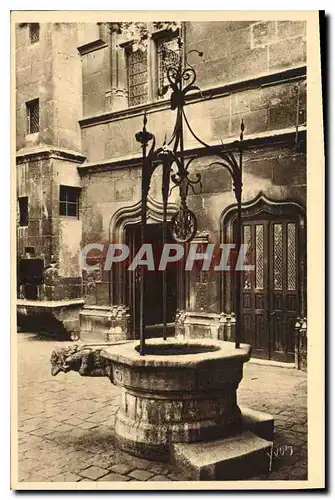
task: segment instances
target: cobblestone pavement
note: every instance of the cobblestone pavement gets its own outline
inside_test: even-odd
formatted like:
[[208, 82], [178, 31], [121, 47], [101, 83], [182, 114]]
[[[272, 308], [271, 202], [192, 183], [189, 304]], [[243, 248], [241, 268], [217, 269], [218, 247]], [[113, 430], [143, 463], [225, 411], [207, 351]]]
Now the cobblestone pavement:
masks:
[[[150, 461], [134, 457], [117, 449], [113, 443], [113, 426], [118, 408], [119, 389], [111, 384], [106, 378], [81, 377], [76, 373], [60, 374], [55, 378], [50, 375], [50, 355], [53, 349], [70, 344], [40, 338], [35, 334], [18, 333], [18, 437], [19, 481], [67, 482], [92, 481], [170, 481], [187, 480], [186, 476], [168, 464]], [[275, 417], [275, 436], [272, 472], [252, 479], [285, 479], [296, 480], [307, 479], [307, 379], [304, 373], [292, 369], [247, 363], [244, 370], [244, 377], [238, 392], [239, 404], [272, 413]]]

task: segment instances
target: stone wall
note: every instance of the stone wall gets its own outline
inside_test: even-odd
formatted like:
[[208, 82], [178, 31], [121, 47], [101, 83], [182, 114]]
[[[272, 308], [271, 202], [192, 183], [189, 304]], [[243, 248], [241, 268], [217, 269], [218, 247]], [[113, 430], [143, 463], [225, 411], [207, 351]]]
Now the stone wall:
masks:
[[82, 69], [82, 85], [83, 107], [83, 116], [90, 116], [104, 112], [106, 107], [106, 93], [111, 87], [111, 57], [110, 36], [109, 31], [106, 25], [99, 25], [96, 23], [81, 23], [78, 27], [78, 49], [81, 53]]
[[[52, 144], [54, 136], [52, 123], [53, 105], [53, 76], [52, 67], [53, 63], [52, 52], [52, 33], [49, 22], [40, 24], [40, 42], [31, 44], [29, 38], [29, 27], [27, 22], [25, 25], [17, 25], [16, 34], [16, 145], [16, 149], [21, 149], [25, 147], [32, 147], [41, 144]], [[40, 132], [37, 134], [27, 134], [26, 106], [26, 102], [36, 98], [40, 98]]]
[[82, 69], [80, 57], [77, 50], [77, 27], [75, 23], [54, 23], [52, 33], [52, 63], [53, 85], [53, 108], [52, 125], [54, 136], [52, 144], [62, 147], [81, 152], [81, 142], [80, 129], [78, 121], [83, 112], [82, 103]]
[[[78, 121], [82, 115], [82, 82], [80, 57], [77, 50], [77, 26], [72, 23], [40, 23], [40, 42], [31, 44], [29, 40], [29, 29], [28, 23], [16, 27], [16, 94], [17, 98], [16, 107], [17, 140], [16, 145], [17, 149], [36, 147], [40, 145], [52, 145], [73, 150], [80, 151], [80, 132]], [[27, 134], [26, 121], [26, 102], [39, 97], [40, 119], [40, 132], [35, 134]]]
[[[52, 254], [57, 262], [56, 284], [50, 284], [47, 299], [70, 299], [84, 294], [88, 305], [108, 305], [110, 298], [110, 274], [102, 271], [81, 274], [78, 261], [80, 248], [90, 243], [107, 244], [115, 238], [111, 231], [111, 219], [118, 210], [133, 206], [140, 201], [140, 165], [141, 149], [134, 135], [141, 129], [144, 109], [148, 112], [148, 129], [155, 134], [158, 146], [172, 134], [175, 119], [168, 98], [157, 98], [151, 89], [148, 104], [128, 108], [126, 95], [127, 75], [124, 46], [119, 46], [117, 36], [109, 33], [106, 23], [56, 23], [40, 25], [40, 42], [29, 44], [28, 25], [17, 26], [17, 146], [20, 158], [18, 162], [18, 196], [29, 196], [29, 228], [18, 228], [18, 255], [23, 254], [25, 246], [34, 246], [37, 254], [42, 256], [48, 266]], [[185, 23], [186, 51], [196, 49], [203, 52], [202, 60], [193, 52], [188, 59], [197, 71], [197, 83], [204, 94], [195, 91], [187, 100], [185, 112], [196, 134], [209, 144], [231, 143], [238, 138], [242, 117], [245, 125], [246, 152], [244, 156], [243, 201], [252, 201], [261, 191], [272, 200], [293, 200], [305, 207], [306, 195], [306, 157], [304, 151], [295, 147], [296, 127], [306, 128], [306, 84], [305, 24], [301, 22], [282, 21], [274, 22], [227, 22]], [[191, 169], [202, 176], [202, 194], [189, 196], [188, 206], [197, 214], [199, 230], [205, 232], [210, 243], [220, 243], [220, 217], [225, 208], [235, 202], [231, 181], [226, 171], [219, 167], [209, 166], [209, 157], [193, 162]], [[220, 312], [219, 285], [216, 276], [208, 275], [203, 283], [192, 283], [187, 304], [188, 311], [201, 310], [212, 316]], [[59, 217], [59, 188], [62, 184], [81, 188], [79, 218]], [[26, 135], [26, 102], [36, 97], [40, 98], [40, 133]], [[185, 129], [185, 148], [190, 156], [199, 145], [189, 131]], [[151, 198], [161, 200], [159, 171], [152, 180]], [[36, 156], [37, 147], [50, 150], [43, 156]], [[177, 189], [170, 200], [177, 201]]]
[[[305, 24], [298, 22], [256, 22], [242, 22], [186, 23], [186, 51], [194, 49], [204, 51], [203, 60], [191, 53], [189, 60], [197, 71], [198, 83], [205, 96], [194, 94], [187, 102], [185, 112], [196, 134], [210, 144], [231, 143], [239, 136], [242, 117], [245, 125], [245, 140], [255, 141], [248, 146], [244, 158], [244, 184], [243, 201], [251, 201], [262, 191], [268, 198], [276, 200], [291, 199], [304, 206], [306, 197], [306, 165], [304, 152], [298, 152], [294, 143], [296, 125], [303, 128], [306, 124], [305, 47]], [[104, 91], [108, 88], [106, 74], [106, 55], [109, 49], [111, 60], [111, 82], [115, 76], [113, 72], [113, 60], [116, 50], [121, 58], [125, 48], [102, 47], [83, 56], [84, 107], [94, 106], [87, 114], [96, 116], [81, 120], [83, 150], [87, 160], [80, 169], [83, 187], [81, 216], [83, 223], [83, 244], [98, 242], [105, 244], [111, 239], [109, 232], [111, 218], [118, 209], [135, 204], [140, 200], [140, 172], [137, 166], [140, 158], [140, 148], [134, 136], [142, 127], [143, 109], [138, 107], [120, 109], [110, 113], [102, 100]], [[192, 171], [202, 173], [202, 194], [189, 196], [189, 206], [197, 215], [199, 230], [208, 233], [209, 242], [220, 243], [220, 219], [223, 209], [235, 201], [231, 180], [227, 172], [220, 167], [208, 166], [210, 158], [203, 158], [192, 163]], [[149, 103], [147, 128], [156, 135], [157, 144], [162, 144], [173, 130], [175, 113], [170, 110], [168, 101], [163, 100]], [[203, 309], [211, 313], [220, 312], [218, 278], [212, 275], [206, 281], [202, 298]], [[94, 294], [99, 288], [105, 290], [99, 297], [103, 301], [108, 299], [107, 277], [100, 272]], [[200, 145], [185, 127], [185, 149], [191, 151]], [[196, 286], [191, 286], [188, 307], [192, 311], [198, 302]], [[158, 181], [154, 181], [151, 193], [153, 198], [160, 197]], [[100, 37], [103, 32], [91, 29], [88, 39]], [[93, 84], [91, 95], [85, 91], [88, 80]], [[97, 77], [103, 66], [104, 70], [98, 88]], [[106, 45], [113, 42], [105, 36]], [[129, 158], [129, 166], [123, 166]]]
[[[203, 140], [216, 141], [238, 136], [241, 118], [244, 118], [247, 136], [296, 126], [297, 83], [305, 78], [304, 69], [306, 64], [305, 43], [305, 22], [275, 21], [267, 22], [249, 21], [245, 22], [187, 22], [185, 26], [185, 52], [196, 49], [204, 53], [201, 59], [196, 53], [189, 54], [189, 61], [197, 71], [197, 83], [202, 91], [209, 89], [205, 99], [193, 96], [185, 109], [196, 133], [201, 133]], [[84, 115], [95, 118], [81, 121], [84, 153], [90, 163], [140, 152], [133, 135], [140, 129], [143, 110], [135, 107], [127, 110], [127, 102], [123, 100], [123, 108], [117, 105], [117, 113], [105, 114], [116, 106], [107, 104], [106, 95], [111, 92], [113, 100], [127, 86], [124, 62], [125, 47], [116, 45], [105, 26], [95, 27], [88, 25], [86, 29], [86, 45], [90, 39], [91, 51], [82, 55]], [[148, 98], [149, 127], [157, 136], [158, 143], [163, 142], [166, 131], [172, 129], [174, 117], [169, 108], [169, 102], [151, 94]], [[306, 119], [306, 89], [301, 85], [299, 124], [304, 124]], [[192, 139], [189, 135], [186, 139], [186, 147], [192, 146]]]
[[[133, 207], [141, 200], [141, 173], [139, 165], [126, 168], [120, 168], [116, 165], [112, 170], [94, 172], [89, 175], [82, 173], [82, 184], [80, 218], [82, 222], [82, 238], [81, 243], [82, 247], [89, 244], [96, 243], [106, 245], [119, 242], [118, 237], [113, 231], [111, 220], [116, 212], [127, 207]], [[109, 288], [110, 274], [101, 270], [84, 272], [84, 293], [89, 304], [107, 305], [110, 299]], [[150, 196], [159, 203], [161, 202], [161, 174], [158, 170], [152, 178]], [[169, 200], [170, 204], [176, 202], [178, 197], [177, 189], [173, 191]]]
[[33, 247], [35, 256], [42, 259], [46, 269], [54, 259], [57, 263], [57, 284], [53, 283], [50, 288], [45, 289], [44, 293], [40, 292], [40, 297], [54, 300], [75, 298], [81, 296], [81, 279], [79, 265], [79, 254], [82, 235], [82, 221], [75, 217], [63, 217], [59, 215], [59, 193], [61, 184], [80, 187], [80, 180], [77, 170], [77, 163], [62, 159], [56, 158], [49, 154], [33, 156], [36, 160], [19, 161], [17, 168], [17, 197], [27, 196], [29, 201], [29, 221], [28, 226], [21, 227], [17, 225], [17, 259], [26, 258], [26, 247]]
[[250, 79], [263, 74], [271, 73], [306, 64], [306, 23], [297, 21], [255, 21], [223, 22], [186, 22], [186, 30], [187, 50], [196, 49], [204, 53], [204, 63], [195, 54], [191, 54], [189, 59], [197, 72], [199, 86], [204, 89], [232, 82]]
[[[43, 260], [44, 267], [48, 268], [52, 260], [56, 261], [57, 271], [53, 272], [52, 282], [40, 287], [39, 298], [58, 300], [75, 298], [81, 295], [81, 280], [78, 261], [81, 237], [81, 221], [76, 218], [59, 216], [59, 193], [61, 184], [80, 188], [80, 180], [76, 166], [85, 159], [80, 155], [81, 135], [78, 121], [82, 115], [82, 81], [80, 56], [77, 50], [77, 25], [72, 23], [40, 23], [39, 42], [30, 43], [28, 23], [16, 25], [16, 49], [17, 143], [17, 197], [28, 196], [29, 222], [27, 227], [17, 227], [18, 243], [17, 248], [18, 258], [25, 258], [25, 247], [33, 247], [35, 256]], [[39, 98], [39, 132], [27, 134], [27, 117], [26, 102]]]
[[[17, 233], [18, 237], [17, 244], [17, 252], [18, 256], [23, 256], [25, 252], [25, 247], [34, 247], [37, 255], [48, 258], [52, 252], [53, 240], [52, 226], [51, 222], [52, 218], [52, 160], [39, 159], [34, 161], [26, 161], [18, 165], [17, 170], [17, 197], [28, 196], [29, 200], [29, 225], [26, 227], [17, 226]], [[48, 259], [45, 263], [49, 264]]]
[[[299, 125], [304, 125], [306, 117], [306, 90], [301, 78], [293, 81], [272, 82], [266, 86], [260, 85], [252, 89], [231, 92], [227, 95], [218, 96], [188, 104], [185, 108], [185, 112], [192, 126], [194, 132], [205, 141], [212, 143], [238, 138], [242, 117], [245, 124], [245, 138], [257, 135], [271, 135], [279, 131], [296, 127], [297, 101], [297, 86], [300, 82]], [[121, 118], [111, 116], [107, 122], [87, 125], [84, 123], [82, 130], [83, 151], [89, 163], [95, 163], [132, 154], [140, 154], [140, 148], [135, 139], [135, 133], [141, 129], [143, 113], [130, 112]], [[172, 133], [175, 117], [175, 113], [169, 109], [159, 110], [148, 111], [148, 129], [156, 135], [157, 144], [162, 144], [165, 137]], [[190, 133], [186, 130], [185, 137], [185, 148], [191, 148], [198, 145]]]
[[[118, 168], [117, 162], [112, 170], [96, 172], [89, 175], [82, 173], [82, 201], [80, 218], [83, 224], [83, 234], [82, 245], [93, 243], [107, 244], [114, 241], [114, 237], [110, 232], [111, 219], [116, 211], [127, 206], [132, 206], [140, 200], [140, 168]], [[297, 152], [293, 146], [270, 145], [266, 147], [255, 147], [245, 153], [243, 181], [244, 185], [243, 201], [250, 201], [256, 198], [260, 192], [272, 200], [293, 200], [305, 207], [306, 196], [306, 158], [304, 152]], [[213, 158], [205, 157], [193, 162], [191, 167], [193, 174], [200, 173], [202, 177], [202, 194], [190, 195], [188, 199], [188, 207], [196, 213], [199, 231], [207, 232], [209, 243], [220, 244], [220, 221], [223, 210], [228, 206], [235, 203], [235, 199], [229, 174], [221, 167], [209, 166]], [[205, 285], [204, 309], [210, 312], [220, 312], [219, 285], [216, 273], [209, 273]], [[150, 194], [154, 199], [161, 200], [158, 175], [153, 180]], [[190, 287], [189, 306], [192, 310], [197, 301], [195, 295], [197, 287]], [[109, 281], [108, 273], [104, 276], [100, 273], [97, 277], [97, 281]], [[170, 201], [178, 202], [178, 194], [176, 189]], [[108, 288], [106, 283], [106, 293], [101, 300], [108, 301]], [[93, 288], [95, 294], [97, 289]]]

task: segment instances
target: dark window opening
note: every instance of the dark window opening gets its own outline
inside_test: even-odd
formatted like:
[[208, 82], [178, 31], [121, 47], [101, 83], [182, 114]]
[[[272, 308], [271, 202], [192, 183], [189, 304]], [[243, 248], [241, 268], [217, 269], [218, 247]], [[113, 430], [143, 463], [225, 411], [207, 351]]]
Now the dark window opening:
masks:
[[29, 34], [30, 42], [31, 44], [36, 43], [39, 41], [40, 26], [39, 23], [30, 23], [29, 26]]
[[78, 207], [79, 193], [80, 189], [76, 187], [64, 186], [60, 185], [60, 199], [59, 214], [62, 216], [67, 216], [78, 217]]
[[39, 100], [38, 98], [33, 100], [26, 103], [27, 119], [27, 134], [31, 134], [39, 132]]
[[29, 217], [28, 204], [28, 197], [20, 197], [19, 200], [19, 225], [22, 226], [28, 226]]
[[26, 246], [28, 247], [25, 247], [25, 254], [27, 255], [29, 254], [31, 256], [35, 256], [35, 248], [30, 246]]

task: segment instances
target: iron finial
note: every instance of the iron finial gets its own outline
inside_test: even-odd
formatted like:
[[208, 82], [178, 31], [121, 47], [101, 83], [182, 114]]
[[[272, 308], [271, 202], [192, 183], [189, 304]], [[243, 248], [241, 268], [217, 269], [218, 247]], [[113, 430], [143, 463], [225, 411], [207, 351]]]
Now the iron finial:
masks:
[[153, 135], [149, 132], [147, 131], [146, 126], [148, 120], [147, 116], [147, 112], [145, 109], [143, 119], [143, 127], [141, 131], [135, 134], [136, 141], [140, 143], [141, 143], [142, 146], [147, 144], [153, 137]]
[[240, 139], [242, 142], [243, 138], [243, 134], [245, 127], [244, 122], [242, 117], [241, 124], [241, 128]]

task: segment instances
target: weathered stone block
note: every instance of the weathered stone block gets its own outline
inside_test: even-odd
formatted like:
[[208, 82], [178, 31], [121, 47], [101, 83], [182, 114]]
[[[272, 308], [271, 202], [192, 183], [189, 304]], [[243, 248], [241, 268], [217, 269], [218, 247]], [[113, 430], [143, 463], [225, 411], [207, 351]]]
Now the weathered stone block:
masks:
[[224, 117], [214, 118], [212, 123], [213, 129], [213, 138], [218, 139], [218, 138], [223, 139], [229, 135], [230, 133], [230, 118], [231, 117], [228, 116]]
[[274, 130], [287, 128], [295, 126], [296, 122], [296, 110], [294, 106], [286, 105], [282, 105], [278, 106], [269, 108], [269, 124], [270, 128]]
[[96, 285], [96, 295], [97, 305], [109, 305], [109, 282], [97, 282]]
[[249, 113], [244, 113], [232, 115], [231, 120], [231, 136], [238, 136], [240, 132], [241, 126], [242, 117], [248, 134], [254, 134], [268, 130], [268, 111], [265, 109], [259, 109], [261, 110], [256, 110]]
[[87, 75], [83, 80], [83, 93], [84, 97], [88, 97], [91, 94], [96, 93], [100, 93], [105, 91], [104, 81], [100, 78], [100, 72], [99, 74]]
[[54, 284], [54, 296], [56, 300], [67, 300], [79, 298], [81, 297], [81, 277], [69, 277], [71, 278], [63, 277], [59, 277]]
[[128, 181], [116, 181], [114, 184], [114, 200], [117, 201], [129, 201], [133, 199], [134, 193], [134, 185], [129, 183], [129, 179]]
[[[102, 137], [102, 133], [103, 131], [102, 127], [96, 126], [97, 127], [83, 128], [82, 132], [83, 154], [87, 157], [87, 161], [92, 162], [102, 160], [105, 158], [105, 142]], [[90, 116], [90, 108], [84, 108], [84, 115]]]
[[226, 36], [227, 32], [229, 28], [228, 23], [218, 21], [214, 22], [186, 22], [188, 36], [187, 41], [188, 44], [191, 44], [195, 42], [200, 41], [206, 40], [212, 37], [219, 37]]
[[244, 113], [249, 112], [267, 107], [267, 102], [262, 101], [261, 97], [262, 93], [261, 89], [253, 89], [248, 91], [238, 92], [232, 95], [231, 102], [231, 114], [233, 115], [239, 113]]
[[96, 114], [102, 113], [104, 111], [105, 103], [104, 95], [100, 92], [94, 92], [84, 96], [86, 97], [83, 100], [83, 108], [84, 116], [93, 116]]
[[260, 105], [262, 108], [267, 107], [274, 107], [282, 105], [289, 105], [295, 108], [296, 100], [296, 93], [294, 90], [295, 84], [289, 83], [282, 83], [281, 84], [269, 85], [260, 89]]
[[269, 470], [271, 447], [272, 443], [261, 438], [248, 431], [242, 433], [228, 438], [205, 442], [187, 444], [183, 443], [173, 444], [173, 459], [176, 464], [183, 469], [192, 474], [192, 479], [197, 481], [206, 480], [235, 480], [244, 479], [254, 475], [266, 472]]
[[266, 21], [264, 22], [260, 22], [253, 25], [250, 30], [251, 34], [251, 47], [253, 48], [265, 46], [271, 42], [276, 39], [276, 21]]
[[106, 306], [92, 305], [90, 306], [85, 306], [80, 314], [80, 339], [86, 342], [100, 342], [120, 340], [124, 340], [128, 338], [129, 334], [128, 330], [129, 314], [125, 308], [121, 306]]
[[43, 332], [48, 335], [61, 339], [72, 339], [78, 335], [79, 325], [79, 312], [83, 305], [84, 301], [80, 300], [58, 301], [50, 304], [49, 300], [54, 300], [54, 297], [46, 297], [48, 300], [44, 301], [17, 300], [17, 311], [18, 325], [30, 329], [30, 331], [36, 331]]
[[85, 70], [86, 74], [91, 74], [98, 73], [101, 71], [103, 71], [106, 66], [107, 59], [108, 55], [108, 48], [102, 48], [102, 49], [90, 52], [82, 56], [83, 60], [85, 60]]
[[208, 61], [205, 65], [203, 62], [193, 65], [197, 73], [197, 82], [200, 88], [204, 88], [212, 86], [214, 87], [229, 81], [231, 80], [230, 75], [230, 59], [228, 56], [215, 60]]
[[286, 38], [298, 36], [305, 35], [306, 29], [306, 22], [304, 21], [277, 21], [277, 38], [280, 39], [284, 39]]
[[201, 173], [202, 191], [203, 194], [208, 193], [216, 193], [230, 191], [232, 188], [232, 181], [230, 175], [224, 167], [216, 166], [212, 166], [205, 170], [204, 168], [200, 171], [199, 169], [199, 173]]
[[219, 339], [219, 329], [220, 325], [219, 320], [219, 315], [214, 312], [201, 311], [182, 311], [176, 319], [177, 323], [176, 330], [181, 337], [182, 338], [206, 338]]
[[229, 81], [237, 81], [241, 79], [243, 80], [263, 73], [266, 73], [268, 68], [268, 64], [267, 47], [263, 47], [261, 48], [249, 49], [240, 52], [234, 55], [230, 61], [229, 76]]
[[231, 113], [231, 101], [232, 97], [229, 93], [229, 95], [214, 99], [211, 99], [203, 103], [203, 110], [200, 108], [195, 108], [195, 115], [204, 114], [208, 115], [209, 118], [220, 116], [229, 116]]
[[[40, 222], [42, 222], [38, 219], [33, 220], [35, 219], [30, 218], [29, 223], [29, 231], [30, 235], [34, 237], [38, 237], [40, 233]], [[32, 211], [36, 217], [37, 214], [38, 216], [40, 211], [39, 209], [40, 208], [35, 206], [33, 210]]]
[[273, 170], [277, 165], [275, 158], [260, 158], [262, 159], [246, 162], [243, 168], [244, 173], [249, 173], [253, 175], [263, 179], [267, 179], [272, 180]]
[[301, 64], [301, 65], [306, 63], [306, 42], [304, 37], [300, 37], [296, 38], [288, 39], [274, 43], [269, 46], [269, 69], [280, 69], [292, 67]]
[[233, 31], [238, 30], [249, 27], [249, 26], [254, 24], [258, 21], [251, 20], [253, 21], [230, 21], [232, 22], [226, 21], [222, 22], [222, 24], [225, 25], [221, 28], [228, 30], [229, 31]]
[[274, 417], [270, 414], [258, 411], [243, 406], [239, 406], [242, 414], [242, 420], [244, 429], [246, 429], [252, 432], [258, 436], [264, 439], [269, 441], [273, 441], [274, 427]]
[[230, 48], [229, 53], [232, 54], [246, 50], [251, 48], [251, 31], [249, 26], [245, 28], [239, 29], [231, 31], [229, 35], [229, 46]]
[[277, 165], [275, 169], [274, 167], [272, 181], [274, 185], [306, 185], [306, 168], [305, 159], [302, 155], [300, 156], [296, 156], [292, 155], [284, 158], [277, 159]]

